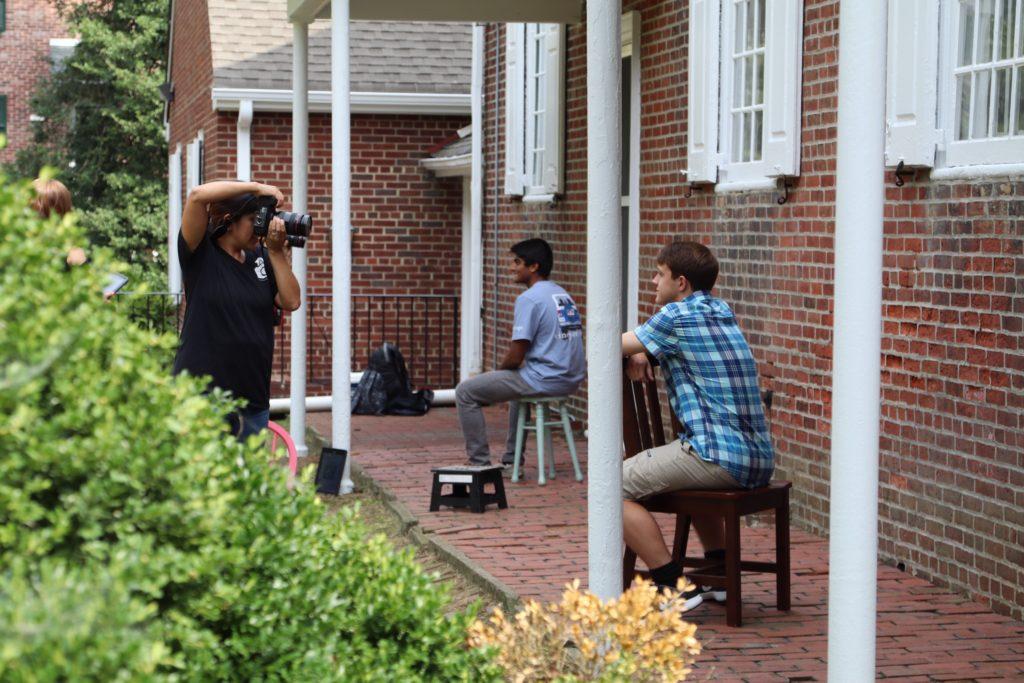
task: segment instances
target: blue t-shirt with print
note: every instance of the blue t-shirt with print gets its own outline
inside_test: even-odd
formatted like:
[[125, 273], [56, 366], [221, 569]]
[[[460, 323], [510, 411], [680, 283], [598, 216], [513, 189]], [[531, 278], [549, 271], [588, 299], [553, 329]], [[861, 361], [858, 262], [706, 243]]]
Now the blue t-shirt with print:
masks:
[[536, 283], [516, 299], [512, 341], [523, 340], [531, 342], [520, 372], [522, 379], [539, 393], [549, 395], [567, 395], [576, 390], [585, 377], [585, 358], [583, 349], [581, 317], [571, 296], [560, 286], [550, 281], [543, 280]]

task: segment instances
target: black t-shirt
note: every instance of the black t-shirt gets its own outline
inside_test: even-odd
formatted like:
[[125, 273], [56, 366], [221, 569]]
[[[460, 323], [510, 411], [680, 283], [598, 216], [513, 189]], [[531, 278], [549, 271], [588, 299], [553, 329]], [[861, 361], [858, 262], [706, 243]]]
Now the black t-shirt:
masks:
[[245, 263], [241, 263], [221, 249], [208, 233], [194, 251], [190, 251], [183, 236], [178, 234], [178, 254], [183, 274], [186, 308], [180, 342], [174, 365], [174, 374], [186, 371], [193, 375], [208, 375], [212, 377], [211, 386], [229, 390], [237, 397], [247, 400], [249, 409], [259, 410], [268, 408], [274, 337], [274, 299], [278, 291], [268, 254], [261, 244], [255, 252], [245, 251]]

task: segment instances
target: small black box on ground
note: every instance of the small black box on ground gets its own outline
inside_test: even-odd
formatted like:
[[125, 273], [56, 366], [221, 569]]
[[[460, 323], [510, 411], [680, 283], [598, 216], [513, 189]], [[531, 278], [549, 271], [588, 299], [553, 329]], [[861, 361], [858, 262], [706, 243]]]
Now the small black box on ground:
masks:
[[[457, 465], [453, 466], [432, 468], [433, 480], [431, 499], [429, 508], [431, 512], [438, 511], [442, 505], [457, 508], [466, 507], [477, 513], [482, 513], [488, 504], [496, 504], [500, 510], [508, 507], [503, 484], [501, 466], [479, 466]], [[484, 488], [487, 483], [494, 487], [493, 493], [487, 493]], [[451, 487], [451, 493], [445, 495], [442, 488], [447, 485]]]
[[317, 493], [322, 493], [334, 495], [339, 495], [346, 459], [348, 454], [346, 450], [329, 447], [323, 447], [320, 457], [315, 479]]

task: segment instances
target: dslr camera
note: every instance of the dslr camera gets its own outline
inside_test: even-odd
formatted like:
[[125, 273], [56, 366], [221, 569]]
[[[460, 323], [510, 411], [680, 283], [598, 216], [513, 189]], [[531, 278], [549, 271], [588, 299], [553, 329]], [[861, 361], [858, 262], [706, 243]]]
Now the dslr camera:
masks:
[[284, 223], [286, 234], [286, 240], [291, 247], [304, 248], [308, 236], [311, 230], [312, 224], [310, 215], [277, 210], [277, 200], [271, 196], [260, 196], [256, 198], [257, 210], [254, 218], [253, 229], [255, 235], [262, 238], [267, 236], [271, 220], [275, 217], [279, 217]]

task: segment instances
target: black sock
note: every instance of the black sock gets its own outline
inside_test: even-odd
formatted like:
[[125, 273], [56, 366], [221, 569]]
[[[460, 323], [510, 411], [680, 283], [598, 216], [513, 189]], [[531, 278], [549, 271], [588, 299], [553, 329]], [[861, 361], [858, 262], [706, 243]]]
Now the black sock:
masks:
[[681, 567], [673, 562], [670, 562], [660, 567], [651, 569], [650, 574], [653, 581], [658, 587], [668, 587], [674, 589], [682, 573]]

